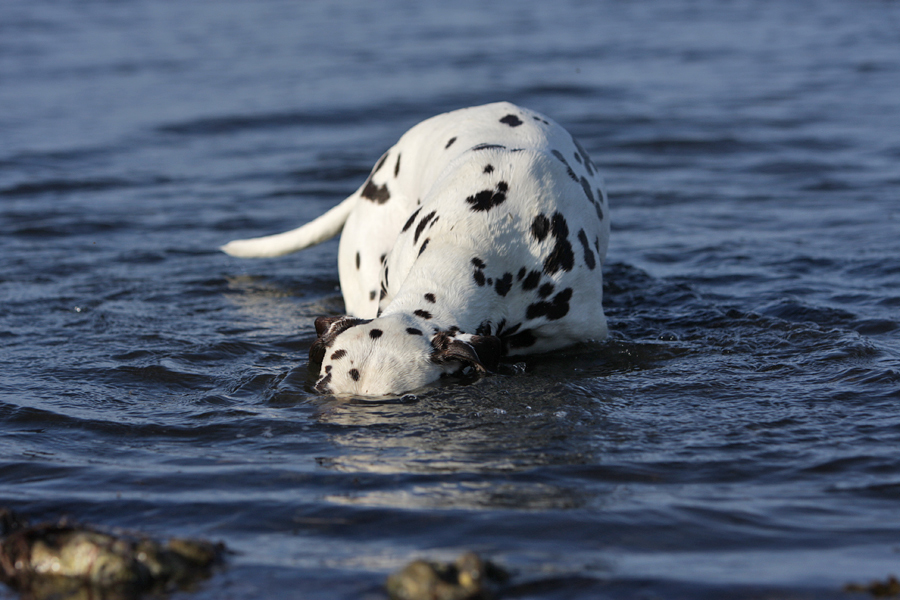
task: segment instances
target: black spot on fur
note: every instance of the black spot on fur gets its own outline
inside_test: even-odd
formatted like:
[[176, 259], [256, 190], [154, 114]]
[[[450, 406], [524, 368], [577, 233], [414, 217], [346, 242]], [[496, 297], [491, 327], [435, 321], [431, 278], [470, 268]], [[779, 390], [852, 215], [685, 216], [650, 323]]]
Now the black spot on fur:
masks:
[[355, 381], [359, 381], [360, 377], [360, 372], [356, 369], [351, 369], [349, 372], [350, 377]]
[[418, 242], [419, 237], [431, 219], [435, 217], [436, 211], [432, 211], [423, 217], [417, 226], [415, 231], [414, 238], [414, 242]]
[[475, 281], [478, 286], [484, 286], [487, 281], [483, 272], [483, 270], [486, 266], [483, 260], [477, 257], [473, 257], [471, 262], [475, 269], [473, 273], [473, 277]]
[[420, 248], [417, 256], [421, 256], [427, 247], [430, 241], [430, 238], [426, 238]]
[[561, 270], [568, 272], [574, 267], [574, 254], [571, 244], [568, 239], [568, 228], [564, 217], [558, 212], [552, 216], [551, 223], [551, 233], [555, 239], [555, 246], [544, 262], [544, 273], [551, 275]]
[[466, 202], [470, 204], [473, 211], [478, 212], [482, 212], [487, 211], [503, 203], [506, 199], [506, 193], [508, 190], [508, 186], [506, 182], [498, 182], [494, 190], [485, 190], [467, 198]]
[[385, 263], [386, 259], [386, 254], [382, 254], [380, 257], [380, 263], [383, 264]]
[[595, 269], [596, 265], [594, 254], [590, 247], [589, 241], [585, 233], [584, 229], [581, 229], [578, 234], [578, 238], [583, 248], [585, 262], [591, 270]]
[[359, 269], [360, 269], [361, 259], [360, 253], [358, 251], [356, 254], [356, 268]]
[[539, 214], [533, 220], [531, 228], [532, 234], [539, 242], [543, 242], [546, 238], [549, 232], [550, 226], [550, 220], [543, 214]]
[[519, 271], [517, 275], [517, 280], [520, 281], [525, 277], [527, 271], [526, 267], [522, 267]]
[[370, 290], [369, 297], [370, 301], [374, 301], [377, 295], [377, 291], [373, 290], [371, 292]]
[[445, 147], [445, 149], [449, 148], [457, 139], [456, 137], [452, 137], [447, 143]]
[[604, 214], [601, 206], [599, 202], [594, 205], [598, 217], [601, 222], [604, 218]]
[[586, 196], [591, 203], [596, 203], [590, 185], [588, 181], [585, 177], [581, 177], [580, 182]]
[[424, 296], [425, 300], [431, 303], [436, 303], [436, 298], [435, 294], [431, 293], [426, 293]]
[[505, 149], [507, 147], [499, 144], [493, 144], [485, 143], [474, 146], [469, 150], [473, 151], [479, 151], [491, 149]]
[[530, 329], [526, 329], [514, 335], [509, 336], [503, 339], [509, 349], [524, 348], [532, 346], [536, 343], [537, 339]]
[[400, 167], [401, 154], [398, 153], [397, 159], [394, 170], [394, 176], [395, 178], [399, 175]]
[[421, 207], [413, 212], [403, 227], [401, 233], [406, 231], [411, 227], [420, 211], [421, 211]]
[[487, 278], [487, 284], [488, 286], [492, 286], [493, 284], [493, 279], [491, 278]]
[[566, 167], [568, 176], [577, 183], [580, 183], [580, 181], [563, 155], [559, 151], [554, 149], [551, 152], [557, 159], [561, 161], [564, 166]]
[[572, 288], [567, 288], [556, 295], [551, 302], [543, 301], [537, 302], [529, 305], [526, 311], [526, 318], [533, 319], [544, 316], [549, 320], [558, 320], [565, 316], [568, 312], [570, 307], [569, 304], [573, 292]]
[[537, 288], [540, 281], [541, 273], [535, 270], [531, 270], [525, 279], [522, 284], [522, 289], [528, 291]]
[[500, 122], [508, 125], [511, 127], [516, 127], [524, 123], [514, 114], [510, 114], [500, 119]]
[[369, 333], [370, 338], [374, 339], [378, 339], [379, 338], [383, 335], [383, 331], [379, 329], [371, 329]]
[[379, 300], [383, 300], [387, 295], [387, 292], [385, 288], [383, 286], [380, 292], [379, 299]]
[[382, 204], [386, 202], [391, 198], [386, 184], [377, 187], [370, 179], [366, 184], [361, 194], [361, 196], [379, 204]]
[[346, 350], [340, 349], [334, 352], [330, 357], [331, 360], [338, 360], [343, 357], [347, 354]]
[[494, 168], [491, 164], [487, 164], [489, 165], [486, 165], [483, 171], [483, 173], [488, 174], [492, 172], [493, 172]]
[[577, 163], [578, 162], [580, 164], [582, 163], [582, 159], [579, 153], [575, 152], [577, 153], [574, 153], [574, 157]]
[[325, 370], [326, 373], [330, 373], [332, 370], [333, 366], [331, 365], [326, 365], [324, 370]]
[[594, 172], [593, 164], [588, 154], [578, 141], [578, 140], [573, 137], [572, 136], [572, 140], [576, 147], [583, 160], [583, 163], [590, 176], [593, 176]]
[[382, 205], [389, 200], [391, 195], [387, 188], [387, 184], [380, 186], [380, 187], [372, 183], [372, 176], [380, 170], [388, 156], [388, 152], [384, 152], [378, 160], [368, 178], [361, 194], [362, 197]]
[[554, 285], [551, 283], [546, 283], [541, 285], [538, 291], [539, 298], [546, 298], [552, 294], [554, 290]]
[[430, 319], [432, 318], [432, 314], [427, 311], [420, 309], [418, 309], [414, 311], [415, 315], [420, 317], [424, 319]]
[[406, 328], [406, 332], [411, 335], [423, 335], [423, 332], [420, 330], [415, 328], [409, 327], [410, 328]]
[[502, 277], [496, 280], [495, 290], [500, 296], [505, 297], [510, 290], [512, 286], [513, 277], [511, 273], [505, 273]]

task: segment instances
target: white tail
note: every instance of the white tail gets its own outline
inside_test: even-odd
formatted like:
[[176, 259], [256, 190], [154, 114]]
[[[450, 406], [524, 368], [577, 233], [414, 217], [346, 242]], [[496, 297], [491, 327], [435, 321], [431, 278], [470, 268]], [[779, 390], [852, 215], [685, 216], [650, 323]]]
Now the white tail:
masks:
[[340, 233], [359, 196], [355, 193], [314, 220], [296, 229], [278, 234], [257, 238], [232, 241], [219, 248], [224, 252], [232, 256], [244, 258], [263, 258], [280, 256], [301, 250], [321, 243]]

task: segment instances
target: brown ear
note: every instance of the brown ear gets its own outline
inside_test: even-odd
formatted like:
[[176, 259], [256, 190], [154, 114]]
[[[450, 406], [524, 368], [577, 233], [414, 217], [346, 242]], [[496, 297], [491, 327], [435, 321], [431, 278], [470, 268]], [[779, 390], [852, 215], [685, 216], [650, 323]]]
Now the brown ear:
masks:
[[315, 318], [315, 326], [318, 337], [322, 337], [327, 334], [336, 335], [353, 326], [370, 322], [370, 319], [362, 319], [346, 315], [342, 316], [326, 316]]
[[322, 340], [320, 337], [311, 344], [309, 353], [308, 372], [311, 377], [317, 376], [321, 368], [327, 348], [326, 344]]
[[347, 317], [341, 316], [323, 316], [315, 319], [315, 327], [318, 337], [323, 336], [333, 324], [341, 319]]
[[440, 364], [456, 361], [474, 368], [481, 373], [490, 370], [495, 370], [499, 361], [501, 349], [501, 341], [495, 336], [485, 336], [471, 335], [469, 341], [454, 338], [444, 332], [439, 332], [432, 340], [433, 350], [431, 356], [433, 362]]
[[317, 375], [321, 367], [327, 348], [331, 346], [338, 335], [353, 326], [368, 322], [371, 320], [344, 316], [316, 317], [315, 323], [318, 339], [314, 341], [310, 348], [308, 370], [311, 375]]

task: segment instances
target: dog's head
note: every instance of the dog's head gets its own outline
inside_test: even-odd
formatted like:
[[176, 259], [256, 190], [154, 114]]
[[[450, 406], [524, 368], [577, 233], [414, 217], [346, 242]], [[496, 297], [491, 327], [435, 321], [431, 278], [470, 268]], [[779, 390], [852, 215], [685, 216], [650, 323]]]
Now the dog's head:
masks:
[[340, 395], [374, 396], [395, 395], [419, 388], [437, 380], [442, 376], [470, 370], [474, 373], [482, 373], [496, 368], [501, 352], [501, 343], [498, 337], [473, 335], [449, 331], [424, 331], [403, 315], [394, 315], [371, 320], [348, 317], [321, 317], [316, 320], [317, 339], [310, 348], [309, 373], [315, 377], [315, 391]]

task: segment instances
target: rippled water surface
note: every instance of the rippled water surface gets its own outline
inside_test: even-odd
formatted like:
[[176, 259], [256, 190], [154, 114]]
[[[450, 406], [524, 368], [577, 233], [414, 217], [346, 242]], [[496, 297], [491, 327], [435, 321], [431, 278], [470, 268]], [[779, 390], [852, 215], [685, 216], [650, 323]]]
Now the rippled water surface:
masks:
[[[515, 571], [510, 598], [846, 597], [841, 586], [900, 573], [900, 4], [894, 1], [709, 1], [451, 3], [439, 9], [413, 2], [214, 2], [5, 0], [0, 12], [0, 503], [40, 519], [65, 515], [99, 524], [221, 540], [235, 551], [227, 567], [186, 598], [381, 598], [384, 576], [416, 556], [444, 559], [473, 548]], [[240, 261], [215, 250], [228, 240], [286, 230], [320, 214], [357, 188], [382, 152], [414, 123], [441, 111], [503, 99], [549, 114], [581, 140], [607, 179], [614, 220], [604, 298], [613, 332], [607, 343], [525, 361], [525, 370], [437, 388], [400, 403], [359, 403], [312, 395], [305, 386], [305, 364], [315, 316], [340, 312], [335, 242], [278, 260]]]

